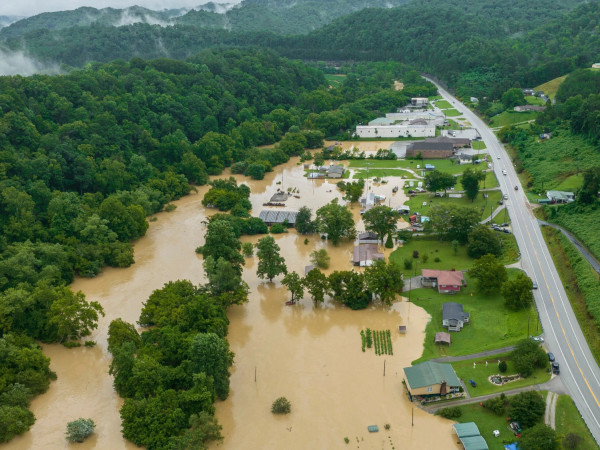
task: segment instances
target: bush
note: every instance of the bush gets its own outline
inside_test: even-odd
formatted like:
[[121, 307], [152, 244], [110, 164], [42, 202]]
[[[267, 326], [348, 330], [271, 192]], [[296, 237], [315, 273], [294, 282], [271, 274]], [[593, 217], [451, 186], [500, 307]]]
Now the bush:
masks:
[[387, 239], [385, 243], [385, 248], [393, 248], [393, 241], [391, 235], [388, 235]]
[[568, 433], [563, 439], [562, 443], [564, 448], [569, 450], [573, 450], [579, 447], [579, 446], [583, 440], [584, 439], [580, 436], [574, 433]]
[[277, 224], [273, 224], [270, 228], [270, 233], [274, 234], [278, 234], [285, 233], [287, 232], [286, 226], [285, 228], [282, 224], [276, 223]]
[[242, 244], [242, 252], [245, 257], [250, 257], [252, 256], [254, 251], [254, 247], [252, 243], [248, 242], [246, 242]]
[[412, 260], [408, 258], [404, 260], [404, 269], [407, 270], [411, 270], [412, 268]]
[[328, 269], [330, 265], [330, 257], [325, 249], [315, 250], [315, 251], [311, 252], [310, 257], [310, 262], [317, 266], [318, 268], [323, 269]]
[[80, 418], [76, 420], [68, 423], [67, 426], [66, 436], [68, 441], [73, 443], [78, 442], [82, 442], [89, 436], [94, 432], [95, 424], [92, 419], [86, 419]]
[[274, 401], [272, 405], [271, 412], [275, 414], [287, 414], [291, 412], [291, 403], [284, 397], [280, 397]]
[[441, 260], [440, 258], [436, 256], [434, 259], [434, 262], [438, 263], [442, 261]]
[[424, 253], [421, 257], [423, 264], [427, 263], [429, 258], [429, 255], [425, 254]]
[[449, 419], [454, 419], [460, 417], [462, 414], [462, 410], [458, 407], [448, 407], [437, 411], [435, 414], [443, 417]]
[[414, 250], [412, 254], [412, 256], [414, 259], [418, 259], [419, 257], [419, 252], [418, 250]]
[[166, 206], [164, 210], [167, 212], [171, 212], [174, 211], [177, 207], [178, 206], [172, 203], [171, 203], [167, 205]]
[[483, 406], [491, 411], [495, 414], [499, 416], [503, 416], [505, 409], [505, 402], [499, 395], [498, 397], [494, 397], [487, 400], [483, 402]]
[[505, 373], [507, 370], [507, 363], [504, 361], [500, 361], [499, 365], [498, 363], [498, 368], [501, 373]]

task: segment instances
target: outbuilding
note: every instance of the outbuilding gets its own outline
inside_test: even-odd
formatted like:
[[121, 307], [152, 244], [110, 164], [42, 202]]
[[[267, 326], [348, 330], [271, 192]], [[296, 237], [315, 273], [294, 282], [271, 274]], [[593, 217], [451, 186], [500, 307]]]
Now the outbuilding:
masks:
[[291, 227], [295, 226], [296, 217], [299, 211], [288, 211], [266, 210], [262, 210], [259, 214], [259, 218], [263, 220], [267, 226], [271, 227], [270, 226], [277, 223], [282, 224], [286, 224]]

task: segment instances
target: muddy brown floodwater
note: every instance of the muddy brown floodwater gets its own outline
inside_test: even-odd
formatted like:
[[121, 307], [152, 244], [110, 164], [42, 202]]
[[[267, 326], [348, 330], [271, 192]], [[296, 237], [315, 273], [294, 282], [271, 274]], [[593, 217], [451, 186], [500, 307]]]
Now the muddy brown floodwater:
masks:
[[[230, 322], [228, 339], [235, 358], [231, 379], [231, 393], [227, 400], [216, 404], [217, 416], [223, 427], [224, 441], [220, 447], [228, 449], [384, 448], [459, 449], [452, 435], [450, 422], [423, 412], [409, 402], [402, 386], [403, 368], [421, 355], [428, 316], [423, 309], [401, 300], [390, 307], [379, 306], [360, 311], [353, 311], [330, 302], [315, 308], [308, 297], [295, 306], [285, 306], [288, 294], [278, 278], [272, 284], [256, 278], [256, 259], [247, 257], [243, 277], [250, 287], [249, 303], [228, 310]], [[201, 259], [193, 250], [202, 244], [206, 217], [215, 211], [203, 208], [201, 200], [208, 187], [200, 187], [198, 191], [176, 202], [178, 208], [170, 213], [159, 213], [145, 236], [135, 243], [135, 265], [125, 269], [108, 268], [94, 279], [77, 279], [72, 285], [73, 291], [82, 290], [89, 300], [100, 301], [106, 314], [91, 337], [98, 345], [92, 348], [67, 349], [59, 345], [43, 345], [45, 354], [51, 358], [51, 367], [58, 375], [46, 394], [36, 397], [31, 406], [37, 419], [31, 430], [2, 447], [13, 449], [61, 449], [70, 447], [64, 435], [67, 422], [80, 417], [92, 418], [97, 425], [94, 434], [82, 444], [77, 444], [77, 449], [133, 449], [137, 447], [121, 437], [119, 411], [122, 401], [114, 391], [108, 370], [110, 362], [106, 339], [109, 322], [118, 317], [134, 324], [137, 320], [143, 303], [153, 291], [171, 280], [188, 279], [197, 284], [205, 282]], [[295, 209], [307, 204], [313, 211], [340, 195], [333, 181], [322, 180], [310, 181], [303, 177], [303, 170], [295, 157], [258, 182], [236, 176], [251, 187], [253, 212], [256, 216], [277, 188], [295, 187], [300, 198], [291, 197], [284, 209]], [[351, 269], [352, 242], [335, 247], [313, 235], [305, 245], [305, 238], [292, 231], [275, 237], [289, 269], [303, 274], [311, 251], [326, 247], [331, 257], [331, 269]], [[376, 356], [372, 350], [361, 351], [360, 329], [392, 330], [394, 356]], [[292, 413], [282, 418], [270, 413], [271, 401], [280, 396], [288, 397], [292, 405]], [[371, 187], [376, 192], [385, 193], [391, 206], [398, 206], [407, 200], [402, 192], [391, 195], [392, 181], [387, 185]], [[408, 325], [406, 336], [395, 332], [399, 324]], [[380, 433], [368, 434], [367, 425], [379, 425]], [[352, 206], [355, 219], [360, 220], [359, 206]], [[255, 242], [261, 237], [243, 237], [244, 241]], [[383, 430], [386, 423], [392, 425], [389, 431]], [[343, 443], [348, 436], [350, 445]]]

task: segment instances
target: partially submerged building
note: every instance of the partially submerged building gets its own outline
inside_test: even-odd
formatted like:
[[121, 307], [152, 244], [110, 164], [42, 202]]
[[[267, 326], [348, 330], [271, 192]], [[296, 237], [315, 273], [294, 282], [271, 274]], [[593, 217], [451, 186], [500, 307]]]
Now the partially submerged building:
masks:
[[296, 217], [299, 211], [288, 211], [266, 210], [262, 210], [259, 214], [259, 218], [263, 220], [267, 226], [270, 226], [277, 223], [282, 224], [287, 224], [287, 226], [292, 227], [295, 225]]
[[420, 398], [424, 398], [432, 396], [441, 396], [460, 391], [461, 384], [451, 364], [444, 364], [431, 361], [429, 361], [413, 366], [404, 368], [406, 388], [412, 401], [413, 397]]
[[379, 252], [377, 244], [362, 244], [354, 247], [353, 254], [353, 264], [356, 266], [365, 267], [372, 266], [375, 261], [384, 259], [384, 254]]

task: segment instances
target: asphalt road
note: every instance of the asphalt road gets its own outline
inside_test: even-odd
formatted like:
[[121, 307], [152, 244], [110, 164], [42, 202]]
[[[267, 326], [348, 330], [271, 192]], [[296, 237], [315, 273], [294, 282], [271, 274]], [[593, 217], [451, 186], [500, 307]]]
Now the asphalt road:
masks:
[[[541, 232], [539, 224], [533, 214], [511, 161], [503, 147], [489, 127], [475, 114], [441, 87], [436, 84], [441, 95], [453, 105], [480, 133], [494, 162], [493, 168], [499, 181], [502, 192], [509, 196], [505, 201], [512, 221], [512, 226], [521, 254], [523, 269], [539, 286], [534, 295], [544, 332], [544, 336], [548, 351], [553, 352], [560, 365], [562, 382], [573, 399], [597, 443], [600, 443], [600, 370], [591, 353], [573, 312]], [[535, 330], [530, 330], [530, 334], [535, 334]], [[502, 174], [503, 168], [508, 174]]]

